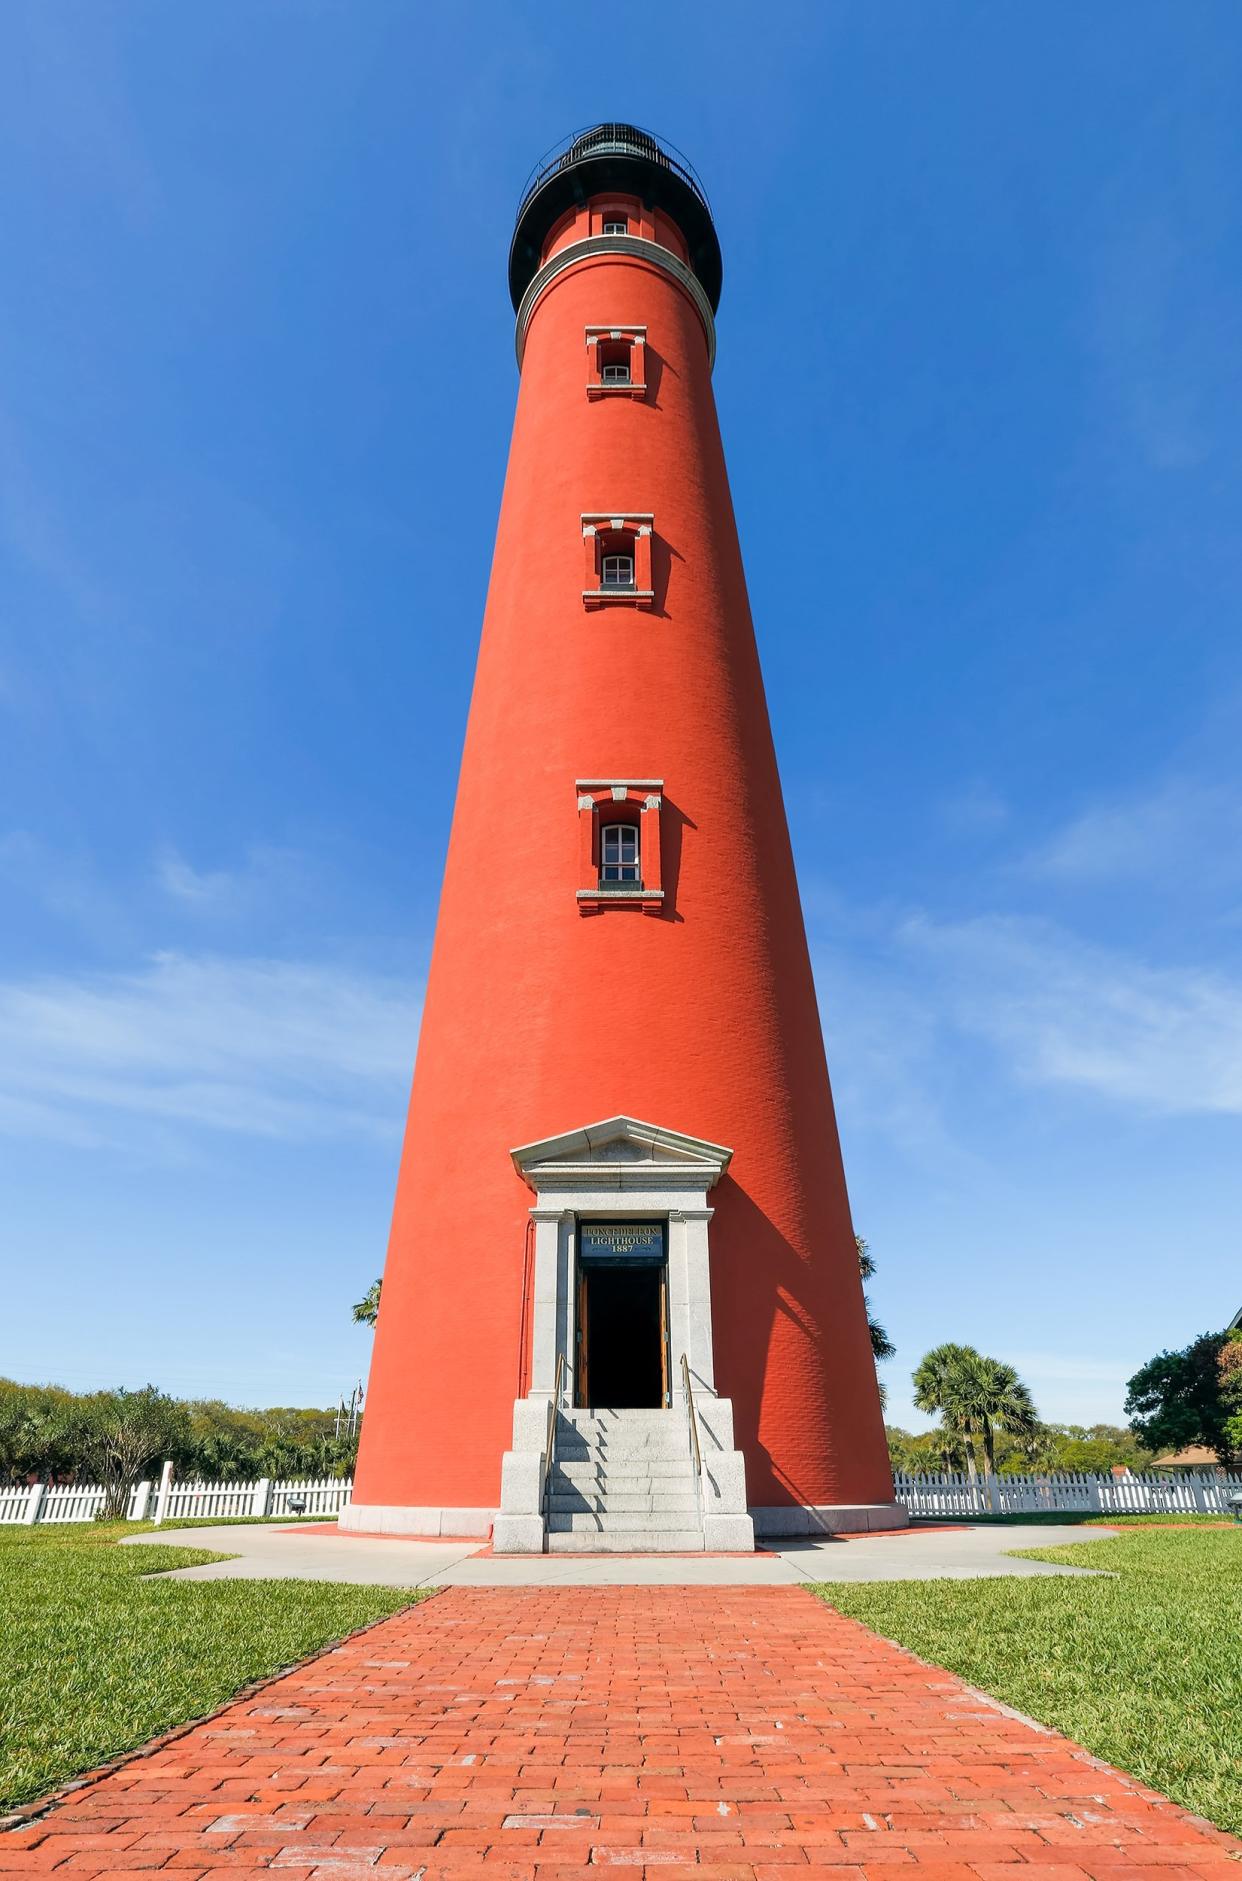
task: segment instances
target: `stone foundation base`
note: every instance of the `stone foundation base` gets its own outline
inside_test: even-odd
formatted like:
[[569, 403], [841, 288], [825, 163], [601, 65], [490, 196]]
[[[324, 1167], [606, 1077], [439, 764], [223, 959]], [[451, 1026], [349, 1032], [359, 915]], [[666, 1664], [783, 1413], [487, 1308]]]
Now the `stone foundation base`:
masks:
[[352, 1502], [339, 1512], [338, 1527], [343, 1531], [426, 1538], [446, 1537], [488, 1538], [495, 1518], [495, 1511], [484, 1508], [435, 1508], [361, 1504]]
[[792, 1538], [831, 1533], [862, 1533], [906, 1528], [910, 1516], [902, 1505], [894, 1502], [869, 1505], [838, 1505], [755, 1507], [751, 1509], [756, 1536], [762, 1538], [773, 1537]]
[[[349, 1503], [338, 1515], [338, 1526], [342, 1531], [422, 1538], [453, 1537], [488, 1539], [495, 1523], [494, 1547], [502, 1553], [543, 1553], [543, 1525], [541, 1516], [507, 1516], [487, 1508], [428, 1508]], [[751, 1545], [747, 1524], [753, 1518], [753, 1534], [759, 1538], [797, 1538], [833, 1533], [863, 1533], [904, 1528], [909, 1524], [908, 1512], [898, 1503], [883, 1504], [756, 1507], [743, 1516], [709, 1513], [706, 1519], [705, 1547], [712, 1552], [748, 1550]]]
[[545, 1551], [545, 1524], [541, 1514], [507, 1514], [502, 1511], [497, 1515], [493, 1533], [493, 1553], [503, 1555], [542, 1555]]

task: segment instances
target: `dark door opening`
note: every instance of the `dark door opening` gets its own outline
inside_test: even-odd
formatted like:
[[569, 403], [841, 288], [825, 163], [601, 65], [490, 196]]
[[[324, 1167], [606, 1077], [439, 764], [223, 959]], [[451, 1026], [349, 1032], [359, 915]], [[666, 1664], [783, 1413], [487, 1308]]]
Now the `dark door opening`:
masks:
[[[595, 1227], [584, 1224], [581, 1233], [577, 1297], [578, 1333], [577, 1401], [587, 1408], [663, 1408], [667, 1402], [668, 1382], [667, 1327], [667, 1269], [663, 1244], [663, 1225], [647, 1224], [636, 1232], [614, 1223]], [[617, 1247], [628, 1249], [618, 1258]], [[646, 1246], [636, 1245], [639, 1234]]]

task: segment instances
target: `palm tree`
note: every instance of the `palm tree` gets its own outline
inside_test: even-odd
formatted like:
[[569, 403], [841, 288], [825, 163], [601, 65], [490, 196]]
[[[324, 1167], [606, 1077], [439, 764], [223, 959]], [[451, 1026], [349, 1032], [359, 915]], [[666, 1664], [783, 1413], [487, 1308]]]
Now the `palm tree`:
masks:
[[[895, 1356], [896, 1349], [884, 1327], [872, 1314], [870, 1299], [864, 1289], [864, 1300], [867, 1316], [873, 1356], [877, 1362]], [[859, 1262], [860, 1276], [864, 1282], [872, 1278], [875, 1272], [875, 1262], [869, 1250], [869, 1245], [863, 1237], [855, 1234], [855, 1243]]]
[[988, 1474], [996, 1474], [995, 1437], [998, 1427], [1014, 1435], [1031, 1433], [1037, 1422], [1037, 1415], [1030, 1392], [1013, 1367], [1007, 1363], [970, 1351], [957, 1377], [957, 1389], [968, 1415], [981, 1431]]
[[978, 1435], [982, 1438], [987, 1473], [996, 1474], [995, 1438], [998, 1428], [1015, 1435], [1031, 1434], [1038, 1422], [1031, 1394], [1012, 1366], [978, 1352], [974, 1347], [945, 1343], [928, 1352], [913, 1375], [915, 1405], [923, 1411], [940, 1412], [946, 1431], [961, 1441], [965, 1452], [968, 1473], [973, 1479], [978, 1467], [973, 1439]]
[[352, 1315], [353, 1321], [373, 1327], [376, 1325], [379, 1309], [382, 1280], [377, 1278], [362, 1299], [353, 1306]]
[[926, 1412], [940, 1414], [947, 1434], [961, 1441], [965, 1454], [968, 1474], [973, 1479], [977, 1474], [977, 1459], [973, 1441], [977, 1425], [971, 1390], [972, 1364], [982, 1358], [973, 1348], [947, 1342], [927, 1352], [913, 1375], [914, 1401], [917, 1408]]

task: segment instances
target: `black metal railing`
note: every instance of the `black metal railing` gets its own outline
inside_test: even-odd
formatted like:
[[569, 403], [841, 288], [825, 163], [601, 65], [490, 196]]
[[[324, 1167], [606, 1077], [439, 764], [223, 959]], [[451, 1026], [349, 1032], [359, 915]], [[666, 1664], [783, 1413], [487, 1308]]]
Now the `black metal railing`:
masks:
[[540, 1499], [540, 1510], [546, 1521], [550, 1483], [554, 1462], [556, 1431], [566, 1369], [565, 1353], [560, 1351], [557, 1358], [553, 1391], [548, 1408]]
[[604, 123], [579, 131], [565, 144], [557, 143], [535, 164], [522, 190], [517, 216], [519, 222], [530, 200], [549, 177], [587, 157], [616, 154], [638, 156], [669, 170], [682, 179], [710, 212], [710, 203], [700, 179], [690, 163], [676, 147], [659, 141], [650, 133], [638, 127], [622, 123]]
[[687, 1412], [691, 1450], [694, 1460], [701, 1513], [704, 1507], [704, 1467], [690, 1369], [687, 1355], [683, 1352], [680, 1360], [685, 1404]]

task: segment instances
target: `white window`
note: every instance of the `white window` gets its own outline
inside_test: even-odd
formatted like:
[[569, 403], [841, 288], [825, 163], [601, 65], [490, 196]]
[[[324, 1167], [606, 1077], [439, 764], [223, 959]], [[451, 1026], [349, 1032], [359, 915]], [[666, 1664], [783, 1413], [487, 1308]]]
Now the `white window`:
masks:
[[603, 220], [602, 231], [604, 235], [625, 235], [628, 231], [628, 224], [627, 220], [610, 217]]
[[602, 578], [601, 585], [606, 588], [634, 587], [634, 559], [632, 554], [610, 553], [602, 556]]
[[636, 824], [607, 824], [601, 830], [601, 858], [600, 883], [624, 883], [640, 885], [639, 862], [639, 832]]

